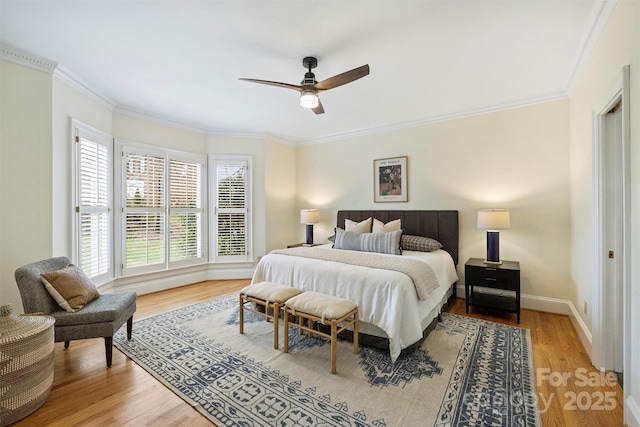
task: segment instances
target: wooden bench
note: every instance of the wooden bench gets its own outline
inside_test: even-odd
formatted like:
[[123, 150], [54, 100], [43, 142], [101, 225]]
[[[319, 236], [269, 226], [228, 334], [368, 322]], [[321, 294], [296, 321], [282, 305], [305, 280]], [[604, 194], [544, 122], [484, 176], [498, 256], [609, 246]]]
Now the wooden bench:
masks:
[[[299, 328], [300, 332], [307, 331], [310, 337], [314, 332], [331, 340], [331, 373], [336, 374], [337, 338], [337, 334], [353, 324], [353, 353], [358, 354], [358, 308], [356, 304], [348, 300], [312, 291], [308, 291], [288, 299], [285, 304], [284, 311], [284, 352], [288, 354], [289, 319], [290, 315], [298, 317], [298, 324], [292, 323], [291, 326]], [[330, 334], [312, 329], [312, 325], [304, 326], [305, 320], [311, 322], [317, 322], [331, 327]]]
[[[246, 310], [260, 315], [266, 318], [267, 321], [273, 320], [274, 324], [274, 349], [279, 349], [278, 336], [278, 320], [284, 303], [290, 298], [302, 293], [302, 290], [280, 284], [269, 282], [260, 282], [246, 287], [241, 290], [239, 296], [240, 300], [239, 321], [239, 330], [240, 334], [244, 334], [244, 311]], [[249, 303], [253, 303], [264, 308], [264, 312], [248, 306]]]

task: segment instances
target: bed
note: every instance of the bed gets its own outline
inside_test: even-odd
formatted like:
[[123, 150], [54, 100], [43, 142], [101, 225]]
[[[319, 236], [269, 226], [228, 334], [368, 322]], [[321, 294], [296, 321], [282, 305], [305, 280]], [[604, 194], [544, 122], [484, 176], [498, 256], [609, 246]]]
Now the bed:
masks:
[[[331, 244], [296, 250], [273, 251], [262, 258], [256, 268], [252, 283], [267, 281], [334, 295], [354, 301], [359, 306], [361, 342], [387, 347], [394, 362], [402, 351], [414, 348], [434, 326], [440, 313], [450, 297], [455, 296], [455, 285], [457, 281], [456, 267], [458, 260], [458, 211], [408, 211], [390, 210], [384, 211], [344, 210], [337, 213], [336, 227], [344, 228], [346, 218], [358, 223], [370, 217], [386, 223], [400, 218], [404, 235], [431, 237], [443, 244], [442, 249], [429, 252], [420, 252], [403, 250], [402, 255], [373, 255], [393, 258], [379, 258], [379, 260], [392, 262], [399, 257], [406, 259], [417, 259], [430, 265], [439, 285], [431, 289], [425, 299], [419, 299], [414, 281], [408, 274], [397, 271], [334, 261], [337, 254], [349, 252], [331, 248]], [[300, 256], [305, 251], [326, 251], [319, 258]]]

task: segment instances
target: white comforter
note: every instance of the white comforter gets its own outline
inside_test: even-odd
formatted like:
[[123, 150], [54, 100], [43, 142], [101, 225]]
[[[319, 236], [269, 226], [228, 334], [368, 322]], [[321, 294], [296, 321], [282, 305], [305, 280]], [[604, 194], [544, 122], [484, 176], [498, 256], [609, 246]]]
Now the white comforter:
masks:
[[[438, 250], [433, 252], [422, 252], [404, 251], [402, 256], [424, 261], [430, 265], [439, 281], [439, 287], [424, 301], [418, 300], [413, 282], [406, 274], [395, 271], [378, 269], [334, 262], [272, 253], [263, 257], [256, 268], [252, 283], [267, 281], [284, 284], [308, 291], [311, 290], [348, 299], [358, 304], [360, 321], [373, 325], [385, 332], [390, 342], [390, 353], [392, 360], [396, 360], [401, 350], [421, 339], [423, 328], [432, 318], [426, 319], [439, 305], [451, 284], [458, 280], [453, 260], [446, 251]], [[362, 332], [375, 334], [374, 328], [367, 329], [367, 325], [363, 324], [361, 328]], [[333, 250], [329, 244], [315, 248], [319, 250]], [[398, 255], [382, 255], [394, 257]]]

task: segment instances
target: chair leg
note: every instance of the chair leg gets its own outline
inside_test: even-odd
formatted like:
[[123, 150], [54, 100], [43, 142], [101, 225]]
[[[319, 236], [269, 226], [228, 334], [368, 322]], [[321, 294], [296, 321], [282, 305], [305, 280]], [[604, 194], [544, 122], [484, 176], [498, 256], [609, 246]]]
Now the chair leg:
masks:
[[112, 364], [112, 337], [106, 337], [104, 338], [105, 342], [106, 360], [107, 367], [110, 367]]
[[128, 320], [127, 323], [127, 340], [131, 340], [132, 336], [133, 317], [132, 315]]
[[64, 348], [66, 349], [68, 348], [70, 343], [69, 341], [65, 341], [64, 344]]

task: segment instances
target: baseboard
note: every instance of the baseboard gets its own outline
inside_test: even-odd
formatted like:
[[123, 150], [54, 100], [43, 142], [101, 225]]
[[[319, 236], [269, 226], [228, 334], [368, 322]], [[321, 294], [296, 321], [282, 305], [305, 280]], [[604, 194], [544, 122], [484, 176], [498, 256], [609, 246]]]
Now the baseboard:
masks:
[[189, 267], [178, 271], [166, 272], [160, 272], [117, 279], [101, 288], [100, 286], [100, 291], [106, 293], [114, 291], [135, 291], [138, 295], [142, 295], [205, 281], [212, 280], [251, 279], [254, 270], [253, 264], [244, 264], [220, 265], [215, 265], [211, 264]]
[[578, 335], [585, 350], [589, 356], [590, 360], [592, 359], [592, 334], [588, 327], [571, 301], [567, 301], [572, 314], [569, 314], [570, 319], [575, 330]]
[[640, 427], [640, 406], [636, 402], [633, 396], [629, 396], [625, 401], [625, 406], [624, 411], [626, 419], [625, 422], [628, 427]]
[[135, 291], [138, 295], [142, 295], [169, 289], [208, 280], [207, 271], [198, 271], [196, 272], [192, 272], [179, 274], [167, 277], [139, 278], [133, 282], [123, 283], [116, 281], [113, 286], [113, 289], [119, 291]]
[[[568, 315], [585, 349], [591, 358], [592, 346], [592, 334], [588, 327], [570, 300], [565, 300], [561, 299], [537, 296], [525, 294], [521, 294], [521, 308], [557, 314]], [[463, 299], [465, 296], [465, 292], [464, 285], [457, 284], [457, 295]], [[485, 289], [489, 293], [499, 294], [503, 292], [499, 290]]]

